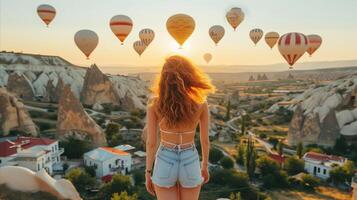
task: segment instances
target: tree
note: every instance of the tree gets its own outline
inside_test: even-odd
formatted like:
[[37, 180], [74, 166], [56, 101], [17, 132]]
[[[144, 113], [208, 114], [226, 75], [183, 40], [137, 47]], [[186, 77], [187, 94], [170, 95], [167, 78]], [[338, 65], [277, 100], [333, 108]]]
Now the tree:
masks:
[[296, 155], [297, 155], [299, 159], [301, 159], [303, 155], [302, 156], [303, 152], [303, 146], [302, 142], [300, 142], [297, 144]]
[[111, 200], [137, 200], [138, 198], [136, 194], [132, 195], [134, 196], [129, 196], [127, 192], [125, 191], [121, 193], [120, 192], [120, 196], [119, 193], [114, 193], [112, 197], [111, 196]]
[[220, 163], [224, 169], [232, 169], [234, 167], [234, 163], [232, 159], [230, 157], [226, 156], [224, 157], [220, 160]]
[[329, 181], [336, 185], [344, 183], [348, 183], [352, 181], [351, 180], [354, 174], [354, 166], [352, 161], [349, 161], [342, 166], [337, 166], [333, 168], [330, 172], [330, 176]]
[[335, 144], [333, 148], [334, 152], [339, 155], [346, 155], [347, 153], [347, 149], [348, 145], [345, 138], [343, 136], [339, 136], [341, 137], [337, 139]]
[[269, 188], [283, 188], [288, 186], [288, 177], [286, 172], [284, 171], [280, 171], [280, 169], [279, 164], [275, 161], [266, 156], [261, 156], [257, 161], [257, 168], [259, 169], [262, 176], [262, 179], [264, 187]]
[[133, 170], [132, 173], [135, 184], [135, 185], [139, 185], [144, 183], [145, 179], [145, 172], [142, 170]]
[[115, 174], [114, 176], [113, 174], [112, 181], [110, 182], [105, 184], [100, 188], [99, 195], [101, 198], [102, 199], [110, 199], [111, 195], [115, 193], [120, 193], [126, 191], [130, 194], [132, 193], [133, 189], [131, 179], [129, 176], [127, 176], [119, 174]]
[[238, 193], [234, 194], [235, 193], [231, 193], [230, 198], [230, 200], [241, 200], [241, 195], [239, 191]]
[[242, 166], [244, 165], [244, 158], [245, 160], [244, 156], [245, 150], [244, 152], [244, 147], [243, 145], [239, 145], [237, 150], [236, 163]]
[[120, 128], [118, 124], [113, 123], [109, 123], [105, 131], [107, 141], [109, 146], [115, 146], [119, 144], [122, 139], [121, 135], [119, 134], [119, 130]]
[[248, 141], [246, 146], [245, 157], [245, 164], [247, 173], [250, 179], [252, 179], [254, 175], [256, 166], [256, 151], [254, 146], [254, 142], [252, 141], [251, 137], [248, 137]]
[[65, 150], [64, 155], [68, 157], [66, 158], [75, 159], [82, 158], [83, 154], [88, 151], [90, 150], [90, 142], [87, 140], [83, 140], [79, 139], [74, 136], [69, 136], [64, 140], [60, 142], [60, 146], [64, 148]]
[[279, 141], [277, 146], [277, 150], [279, 155], [282, 156], [283, 154], [284, 149], [282, 141]]
[[242, 115], [241, 120], [241, 134], [244, 135], [245, 135], [246, 127], [246, 126], [245, 123], [246, 125], [245, 120], [246, 120], [245, 117], [246, 119], [245, 115]]
[[95, 177], [96, 175], [96, 171], [94, 166], [85, 166], [84, 168], [86, 173], [90, 175], [91, 177]]
[[227, 121], [230, 120], [231, 116], [230, 118], [231, 104], [229, 99], [226, 107], [226, 114], [225, 118]]
[[217, 164], [219, 160], [223, 158], [224, 156], [224, 155], [219, 149], [215, 148], [211, 148], [209, 154], [209, 161], [214, 164]]
[[80, 193], [85, 192], [85, 189], [88, 187], [93, 186], [95, 182], [95, 178], [92, 177], [87, 173], [83, 170], [79, 168], [73, 168], [67, 173], [65, 177], [70, 181], [72, 182], [75, 187]]
[[307, 189], [311, 190], [315, 188], [317, 186], [318, 186], [320, 182], [319, 179], [309, 174], [304, 174], [302, 177], [302, 184], [305, 189]]
[[289, 175], [295, 175], [299, 173], [304, 171], [304, 162], [303, 160], [292, 157], [290, 157], [286, 159], [284, 164], [284, 168], [288, 174]]

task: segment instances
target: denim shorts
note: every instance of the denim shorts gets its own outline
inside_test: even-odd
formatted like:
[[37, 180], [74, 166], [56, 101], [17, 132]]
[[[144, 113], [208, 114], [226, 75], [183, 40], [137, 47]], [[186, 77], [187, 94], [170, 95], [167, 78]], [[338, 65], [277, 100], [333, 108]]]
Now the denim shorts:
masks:
[[182, 187], [187, 188], [193, 188], [198, 186], [203, 183], [203, 178], [201, 174], [201, 170], [198, 152], [195, 146], [185, 149], [181, 150], [168, 148], [161, 145], [156, 153], [156, 157], [153, 172], [152, 180], [154, 184], [160, 187], [164, 187], [168, 188], [174, 186], [178, 181]]

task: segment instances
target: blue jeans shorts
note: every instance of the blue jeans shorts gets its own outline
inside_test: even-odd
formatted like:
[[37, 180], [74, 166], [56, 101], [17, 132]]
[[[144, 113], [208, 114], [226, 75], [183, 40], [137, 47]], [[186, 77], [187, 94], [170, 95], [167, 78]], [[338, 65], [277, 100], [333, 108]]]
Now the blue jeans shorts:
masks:
[[203, 183], [203, 178], [201, 174], [201, 170], [198, 152], [195, 146], [181, 150], [174, 148], [175, 149], [165, 147], [161, 145], [160, 146], [157, 152], [154, 166], [152, 180], [154, 184], [160, 187], [164, 187], [168, 188], [174, 186], [178, 181], [182, 187], [187, 188], [193, 188], [198, 186]]

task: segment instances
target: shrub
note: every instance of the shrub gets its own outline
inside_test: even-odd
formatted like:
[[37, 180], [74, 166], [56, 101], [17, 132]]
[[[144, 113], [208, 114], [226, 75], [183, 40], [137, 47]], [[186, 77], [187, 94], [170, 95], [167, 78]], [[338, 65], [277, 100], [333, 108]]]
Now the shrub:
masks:
[[229, 157], [226, 156], [224, 157], [220, 160], [220, 163], [224, 169], [232, 169], [234, 167], [234, 163], [232, 159]]
[[221, 160], [224, 156], [224, 155], [219, 149], [215, 148], [211, 148], [209, 154], [209, 161], [214, 164], [217, 164], [219, 160]]

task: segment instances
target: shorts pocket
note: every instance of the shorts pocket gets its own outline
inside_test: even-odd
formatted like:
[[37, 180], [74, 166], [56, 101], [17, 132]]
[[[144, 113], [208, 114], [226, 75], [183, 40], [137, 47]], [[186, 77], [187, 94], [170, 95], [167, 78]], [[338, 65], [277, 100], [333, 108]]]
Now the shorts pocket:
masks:
[[173, 167], [174, 163], [166, 159], [159, 155], [156, 158], [157, 160], [155, 164], [155, 168], [154, 175], [155, 173], [158, 178], [169, 178]]
[[188, 178], [192, 180], [200, 179], [201, 177], [201, 172], [199, 158], [198, 156], [195, 156], [195, 158], [189, 161], [184, 164], [184, 168], [186, 172]]

